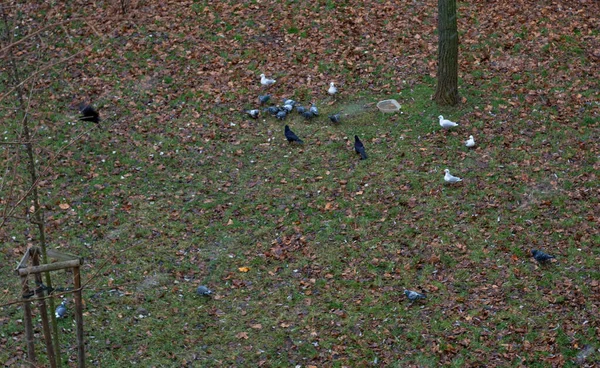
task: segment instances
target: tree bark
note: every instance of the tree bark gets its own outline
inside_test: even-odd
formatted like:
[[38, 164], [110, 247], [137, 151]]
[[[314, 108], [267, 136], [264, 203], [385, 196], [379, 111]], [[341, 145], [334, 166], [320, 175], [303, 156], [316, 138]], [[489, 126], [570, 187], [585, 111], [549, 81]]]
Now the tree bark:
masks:
[[459, 102], [458, 85], [458, 42], [457, 19], [457, 11], [456, 0], [438, 0], [438, 32], [439, 36], [438, 49], [437, 87], [433, 99], [437, 104], [454, 106]]

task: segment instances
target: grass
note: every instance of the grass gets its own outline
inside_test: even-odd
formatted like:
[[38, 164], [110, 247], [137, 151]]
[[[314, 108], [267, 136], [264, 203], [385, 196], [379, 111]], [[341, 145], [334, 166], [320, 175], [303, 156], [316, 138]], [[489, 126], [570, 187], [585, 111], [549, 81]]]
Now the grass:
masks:
[[[597, 168], [597, 113], [590, 110], [566, 123], [553, 119], [558, 107], [524, 103], [505, 76], [491, 70], [474, 70], [478, 86], [460, 83], [466, 102], [455, 108], [440, 108], [430, 100], [436, 81], [426, 74], [409, 76], [397, 91], [361, 89], [339, 97], [333, 104], [306, 85], [293, 89], [295, 98], [318, 101], [322, 117], [309, 123], [293, 115], [286, 121], [307, 144], [294, 147], [283, 140], [282, 123], [269, 117], [248, 121], [231, 101], [248, 98], [257, 92], [245, 85], [219, 92], [227, 103], [206, 107], [213, 90], [187, 87], [188, 75], [171, 72], [172, 64], [162, 65], [149, 42], [142, 49], [125, 50], [122, 59], [109, 61], [115, 72], [101, 74], [121, 98], [113, 103], [106, 95], [101, 112], [113, 126], [108, 130], [94, 129], [52, 168], [51, 179], [42, 184], [51, 247], [85, 256], [84, 278], [91, 281], [84, 291], [87, 359], [95, 366], [114, 367], [134, 364], [160, 366], [342, 366], [438, 366], [509, 365], [548, 366], [551, 358], [561, 355], [571, 367], [580, 346], [597, 344], [593, 328], [598, 301], [598, 236], [593, 232], [597, 218], [594, 175]], [[1, 306], [0, 360], [8, 362], [15, 350], [24, 348], [21, 307]], [[67, 111], [52, 114], [53, 125], [40, 133], [42, 162], [84, 125], [60, 125], [73, 116]], [[3, 230], [0, 271], [7, 276], [17, 256], [12, 252], [28, 243], [26, 224], [13, 220]], [[337, 51], [328, 48], [323, 58], [309, 58], [315, 72], [361, 79], [332, 56]], [[246, 22], [215, 18], [218, 29], [237, 41], [253, 39], [237, 26]], [[367, 104], [385, 97], [396, 98], [402, 105], [402, 114], [383, 115]], [[533, 263], [528, 253], [535, 246], [557, 254], [560, 264], [542, 267]], [[216, 63], [228, 64], [231, 53], [223, 49], [190, 63], [196, 69]], [[63, 349], [73, 358], [74, 330], [71, 319], [60, 321]], [[4, 301], [18, 299], [18, 279], [6, 276], [0, 283]], [[370, 159], [360, 162], [351, 148], [354, 133], [365, 142]], [[407, 303], [401, 292], [406, 288], [422, 290], [429, 296], [425, 303]], [[462, 124], [456, 131], [440, 132], [436, 122], [440, 113]], [[581, 57], [578, 35], [561, 39], [563, 51]], [[445, 167], [466, 180], [459, 186], [445, 186], [441, 177]], [[396, 73], [381, 62], [371, 80], [391, 81]], [[304, 38], [305, 23], [291, 23], [281, 32]], [[215, 290], [215, 298], [202, 298], [193, 292], [202, 283]], [[527, 73], [528, 89], [538, 89], [540, 69]], [[164, 59], [174, 64], [187, 63], [184, 49]], [[332, 126], [325, 116], [340, 111], [345, 114], [340, 126]], [[462, 144], [470, 133], [477, 137], [478, 148], [468, 151]], [[257, 47], [248, 47], [241, 55], [265, 57]], [[487, 35], [489, 44], [501, 43], [502, 34]], [[55, 284], [69, 285], [69, 275], [58, 275]], [[248, 69], [254, 77], [264, 66], [250, 63]], [[131, 79], [116, 81], [113, 76], [131, 72]], [[147, 77], [132, 72], [141, 67], [151, 70]], [[61, 211], [57, 205], [67, 202], [73, 210]], [[219, 43], [223, 37], [213, 35], [206, 43]], [[528, 45], [520, 44], [511, 51], [520, 54]], [[211, 5], [194, 6], [197, 14]], [[302, 68], [301, 52], [293, 62]], [[56, 70], [56, 80], [69, 79]], [[143, 30], [140, 39], [155, 31]], [[332, 44], [344, 44], [333, 35]], [[322, 2], [333, 10], [335, 2]], [[555, 91], [570, 87], [567, 81]], [[193, 52], [194, 43], [183, 44]], [[529, 33], [520, 28], [524, 40]]]

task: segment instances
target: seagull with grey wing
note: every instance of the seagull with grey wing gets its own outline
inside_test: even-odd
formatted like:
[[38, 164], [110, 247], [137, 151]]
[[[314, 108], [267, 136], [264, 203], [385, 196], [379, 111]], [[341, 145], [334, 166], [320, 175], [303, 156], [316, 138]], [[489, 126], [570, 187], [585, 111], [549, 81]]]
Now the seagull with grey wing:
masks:
[[475, 147], [476, 144], [474, 139], [472, 135], [470, 135], [468, 140], [466, 141], [465, 142], [465, 146], [469, 148]]
[[441, 115], [438, 116], [439, 120], [439, 123], [442, 128], [447, 130], [454, 127], [458, 126], [458, 124], [449, 120], [446, 119]]
[[328, 94], [332, 95], [332, 96], [336, 94], [338, 91], [338, 90], [335, 86], [334, 82], [331, 82], [328, 90]]
[[444, 171], [445, 173], [444, 178], [445, 182], [450, 183], [456, 183], [462, 181], [462, 179], [458, 177], [454, 176], [450, 174], [449, 169], [445, 169]]
[[261, 79], [261, 86], [262, 84], [265, 88], [266, 87], [270, 86], [276, 82], [276, 80], [275, 79], [271, 79], [266, 77], [265, 74], [262, 74], [260, 75]]

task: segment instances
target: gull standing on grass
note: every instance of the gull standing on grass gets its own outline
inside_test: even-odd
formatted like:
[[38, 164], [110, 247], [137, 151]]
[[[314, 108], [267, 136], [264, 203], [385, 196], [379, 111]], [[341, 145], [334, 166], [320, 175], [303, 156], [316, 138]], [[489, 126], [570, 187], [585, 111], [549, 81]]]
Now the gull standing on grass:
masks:
[[442, 128], [447, 130], [448, 129], [458, 126], [458, 124], [449, 120], [445, 119], [444, 118], [441, 114], [439, 117], [438, 115], [439, 121], [439, 123]]
[[445, 173], [444, 178], [445, 182], [450, 183], [456, 183], [462, 181], [462, 179], [458, 177], [456, 177], [450, 174], [449, 169], [445, 169], [444, 171]]
[[331, 81], [330, 86], [328, 90], [328, 93], [331, 95], [335, 95], [337, 92], [338, 91], [334, 84], [334, 82], [332, 82]]
[[266, 78], [264, 73], [260, 75], [261, 79], [261, 85], [267, 87], [275, 83], [276, 81], [277, 80]]
[[465, 142], [466, 147], [471, 148], [475, 146], [476, 145], [474, 139], [472, 135], [470, 135], [468, 140], [466, 141]]

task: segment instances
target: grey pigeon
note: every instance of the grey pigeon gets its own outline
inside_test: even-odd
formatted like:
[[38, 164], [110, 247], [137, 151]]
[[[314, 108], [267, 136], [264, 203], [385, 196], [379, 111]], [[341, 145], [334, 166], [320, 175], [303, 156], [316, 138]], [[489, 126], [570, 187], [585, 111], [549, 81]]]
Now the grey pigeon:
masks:
[[534, 250], [531, 250], [532, 255], [536, 261], [543, 264], [548, 262], [552, 259], [555, 259], [555, 257], [546, 253], [542, 251], [533, 249]]
[[284, 133], [286, 138], [290, 143], [295, 142], [299, 142], [297, 143], [303, 144], [304, 142], [290, 129], [288, 125], [285, 125], [285, 128]]
[[259, 110], [257, 109], [254, 109], [250, 110], [244, 110], [249, 116], [255, 119], [257, 119], [259, 115]]
[[357, 135], [355, 135], [355, 142], [354, 144], [355, 152], [361, 156], [361, 160], [363, 160], [367, 159], [367, 156], [363, 143], [362, 143]]
[[79, 120], [84, 121], [89, 121], [98, 124], [100, 121], [99, 113], [90, 105], [88, 105], [84, 103], [80, 103], [79, 106], [79, 110], [82, 115], [79, 119]]
[[293, 106], [289, 104], [285, 104], [283, 107], [283, 109], [285, 109], [288, 113], [292, 111], [293, 110]]
[[279, 108], [276, 106], [271, 106], [263, 110], [271, 114], [271, 115], [275, 115], [279, 112]]
[[409, 300], [414, 301], [421, 299], [425, 299], [427, 297], [423, 294], [419, 293], [415, 291], [408, 290], [404, 290], [404, 293]]
[[305, 112], [306, 110], [306, 108], [304, 106], [298, 105], [296, 107], [297, 112], [301, 114]]
[[295, 106], [296, 102], [295, 100], [291, 99], [284, 99], [283, 102], [284, 105], [288, 105]]
[[66, 300], [63, 300], [60, 305], [56, 308], [55, 313], [55, 317], [58, 318], [62, 318], [66, 316], [67, 312], [66, 304]]
[[315, 115], [310, 111], [304, 111], [302, 114], [303, 117], [308, 120], [313, 118]]
[[331, 121], [332, 122], [338, 124], [336, 123], [340, 123], [340, 114], [338, 113], [339, 114], [334, 114], [329, 116], [329, 118]]
[[208, 286], [201, 285], [197, 287], [196, 293], [202, 296], [209, 296], [214, 292], [207, 287]]
[[268, 95], [259, 95], [259, 97], [258, 98], [261, 105], [264, 104], [270, 100], [271, 96], [271, 95], [266, 94]]
[[276, 113], [276, 118], [281, 120], [285, 119], [286, 115], [287, 117], [287, 112], [284, 108], [283, 110], [279, 110], [277, 114]]
[[309, 110], [309, 111], [316, 116], [318, 116], [318, 109], [316, 105], [312, 103], [311, 102], [311, 106]]

